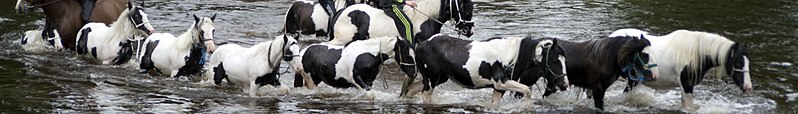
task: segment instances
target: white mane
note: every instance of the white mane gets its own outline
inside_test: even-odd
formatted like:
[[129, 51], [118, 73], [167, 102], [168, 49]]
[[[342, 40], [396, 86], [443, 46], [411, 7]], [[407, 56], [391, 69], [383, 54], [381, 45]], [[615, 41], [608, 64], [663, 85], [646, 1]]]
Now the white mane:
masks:
[[[202, 24], [199, 26], [204, 27], [213, 27], [213, 23], [210, 18], [205, 17], [201, 17], [199, 23], [195, 22], [192, 23], [194, 24], [191, 24], [190, 28], [186, 30], [187, 31], [177, 37], [177, 39], [176, 43], [178, 43], [177, 46], [186, 46], [184, 47], [180, 47], [181, 49], [186, 50], [190, 49], [192, 45], [189, 44], [193, 43], [198, 42], [198, 38], [201, 35], [198, 29], [202, 29], [195, 27], [199, 24]], [[212, 34], [212, 32], [211, 32], [207, 32], [205, 33]]]
[[114, 38], [133, 38], [136, 32], [137, 32], [135, 27], [129, 22], [131, 21], [129, 17], [130, 10], [136, 9], [139, 7], [135, 7], [132, 9], [126, 9], [122, 12], [120, 14], [116, 21], [113, 22], [110, 26], [108, 32], [110, 32], [105, 34], [106, 38], [102, 38], [107, 40], [111, 40]]
[[683, 64], [694, 66], [694, 72], [701, 70], [701, 64], [706, 62], [704, 58], [708, 56], [719, 64], [721, 68], [725, 66], [725, 60], [726, 62], [729, 50], [734, 43], [734, 42], [726, 38], [719, 35], [710, 33], [693, 31], [683, 30], [678, 30], [666, 35], [660, 37], [663, 39], [670, 39], [664, 44], [669, 47], [670, 52], [674, 54], [670, 55], [677, 62]]

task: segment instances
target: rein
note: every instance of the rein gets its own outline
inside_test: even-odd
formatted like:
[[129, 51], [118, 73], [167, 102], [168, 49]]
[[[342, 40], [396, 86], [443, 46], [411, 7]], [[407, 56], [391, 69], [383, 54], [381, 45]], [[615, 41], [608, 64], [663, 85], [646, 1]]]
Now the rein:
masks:
[[33, 5], [30, 7], [35, 8], [40, 8], [54, 3], [62, 1], [60, 0], [53, 0], [55, 1], [51, 1], [46, 3]]

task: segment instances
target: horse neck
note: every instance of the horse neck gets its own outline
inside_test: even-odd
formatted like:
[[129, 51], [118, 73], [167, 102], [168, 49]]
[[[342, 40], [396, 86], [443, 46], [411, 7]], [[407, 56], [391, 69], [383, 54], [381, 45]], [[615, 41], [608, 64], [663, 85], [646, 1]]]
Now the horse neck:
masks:
[[192, 24], [191, 27], [182, 34], [178, 36], [178, 38], [176, 41], [178, 47], [179, 45], [181, 49], [189, 49], [199, 36], [199, 33], [196, 28], [195, 30], [196, 23], [194, 24]]
[[263, 42], [252, 47], [255, 48], [255, 57], [264, 59], [270, 63], [275, 63], [280, 62], [278, 61], [282, 59], [281, 53], [282, 55], [284, 41], [280, 38], [276, 38], [275, 40], [268, 42]]
[[129, 22], [132, 21], [128, 18], [129, 12], [129, 10], [124, 10], [119, 16], [115, 22], [109, 27], [108, 34], [111, 39], [122, 40], [122, 39], [126, 39], [130, 37], [136, 37], [134, 36], [133, 36], [136, 31], [135, 27]]

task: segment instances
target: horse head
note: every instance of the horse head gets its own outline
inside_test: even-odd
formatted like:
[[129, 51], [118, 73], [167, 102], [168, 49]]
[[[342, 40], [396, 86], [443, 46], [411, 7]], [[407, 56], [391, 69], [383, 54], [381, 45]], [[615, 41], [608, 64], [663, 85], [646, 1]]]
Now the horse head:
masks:
[[132, 3], [128, 2], [128, 6], [127, 11], [128, 11], [127, 16], [133, 26], [141, 32], [143, 32], [147, 35], [149, 35], [156, 31], [153, 28], [149, 23], [148, 16], [143, 9], [143, 3], [138, 6], [133, 6]]
[[206, 17], [200, 18], [195, 15], [193, 15], [193, 16], [195, 20], [193, 27], [195, 34], [194, 40], [192, 40], [195, 45], [200, 46], [204, 46], [207, 52], [209, 53], [213, 53], [216, 49], [216, 45], [214, 41], [213, 42], [215, 29], [213, 22], [215, 20], [216, 14], [214, 14], [211, 18]]
[[725, 70], [728, 75], [732, 76], [734, 83], [739, 86], [742, 91], [747, 93], [752, 90], [752, 86], [750, 74], [750, 68], [749, 66], [750, 62], [747, 56], [747, 51], [746, 46], [739, 43], [735, 43], [729, 51], [728, 56], [726, 61]]
[[[281, 38], [283, 42], [284, 40], [283, 47], [283, 60], [290, 62], [288, 63], [294, 62], [295, 58], [299, 58], [300, 51], [300, 47], [296, 38], [289, 37], [289, 35], [280, 35], [282, 36]], [[295, 61], [298, 62], [302, 62], [300, 61]]]
[[565, 53], [562, 47], [557, 44], [557, 40], [553, 38], [545, 38], [540, 41], [535, 48], [535, 62], [538, 64], [539, 72], [543, 73], [543, 76], [546, 80], [547, 84], [546, 91], [563, 91], [567, 89], [570, 84], [569, 84], [567, 75], [565, 61], [566, 63]]
[[53, 29], [52, 31], [42, 31], [45, 32], [50, 32], [49, 36], [45, 36], [50, 46], [54, 46], [53, 47], [56, 51], [60, 51], [65, 48], [64, 47], [61, 42], [61, 38], [57, 30]]
[[17, 14], [21, 14], [25, 15], [29, 13], [31, 11], [37, 7], [34, 6], [41, 6], [46, 5], [45, 2], [47, 0], [17, 0], [16, 4], [14, 8], [15, 8]]
[[657, 66], [654, 56], [650, 56], [651, 50], [650, 48], [651, 44], [649, 40], [643, 37], [646, 35], [640, 35], [639, 37], [629, 36], [618, 36], [622, 39], [628, 39], [619, 52], [618, 64], [621, 68], [623, 72], [629, 73], [628, 79], [639, 82], [646, 82], [656, 80], [659, 74]]
[[448, 9], [444, 8], [445, 11], [449, 11], [444, 13], [449, 15], [450, 18], [451, 16], [452, 21], [455, 21], [455, 26], [458, 30], [458, 33], [464, 35], [468, 37], [472, 36], [474, 33], [474, 22], [472, 21], [473, 11], [473, 2], [470, 0], [448, 0]]

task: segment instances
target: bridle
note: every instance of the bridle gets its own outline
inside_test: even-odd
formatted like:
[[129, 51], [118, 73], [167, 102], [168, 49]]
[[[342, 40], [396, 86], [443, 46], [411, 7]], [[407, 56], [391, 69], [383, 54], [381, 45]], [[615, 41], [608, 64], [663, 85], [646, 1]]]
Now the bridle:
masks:
[[[548, 46], [544, 59], [547, 62], [543, 62], [544, 65], [545, 63], [544, 68], [545, 72], [554, 76], [553, 79], [558, 80], [568, 75], [566, 73], [558, 74], [552, 70], [552, 69], [548, 63], [549, 59], [548, 59], [552, 48], [556, 48], [554, 46], [550, 46], [549, 48]], [[554, 89], [552, 88], [546, 87], [547, 90]], [[546, 76], [546, 74], [543, 75]], [[549, 83], [551, 82], [546, 82]]]
[[[449, 11], [450, 15], [455, 14], [457, 14], [458, 18], [456, 19], [455, 20], [454, 16], [450, 16], [450, 20], [456, 21], [455, 22], [455, 27], [458, 28], [462, 26], [473, 26], [475, 22], [467, 20], [463, 20], [463, 16], [462, 16], [460, 7], [458, 0], [449, 0]], [[464, 34], [469, 30], [463, 30], [457, 29], [459, 34]], [[455, 10], [456, 8], [456, 12]]]
[[[52, 1], [40, 4], [31, 5], [29, 8], [40, 8], [54, 3], [62, 1], [60, 0], [55, 0], [53, 1]], [[31, 2], [29, 0], [25, 0], [29, 3]]]

